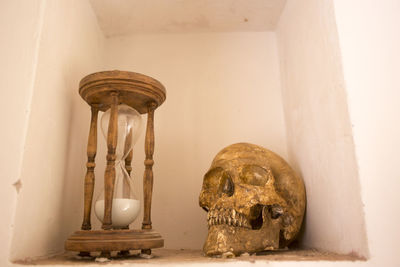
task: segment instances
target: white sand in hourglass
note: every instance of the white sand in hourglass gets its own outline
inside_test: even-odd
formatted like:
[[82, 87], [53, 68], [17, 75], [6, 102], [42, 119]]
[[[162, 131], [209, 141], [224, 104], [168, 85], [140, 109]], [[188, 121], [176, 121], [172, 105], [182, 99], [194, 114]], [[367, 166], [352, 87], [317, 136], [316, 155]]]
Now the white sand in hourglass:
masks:
[[[112, 210], [112, 224], [114, 228], [123, 227], [127, 226], [135, 220], [139, 213], [140, 209], [140, 201], [135, 199], [115, 198], [117, 199], [113, 199]], [[104, 200], [98, 200], [95, 204], [95, 213], [98, 219], [102, 222], [104, 215]]]

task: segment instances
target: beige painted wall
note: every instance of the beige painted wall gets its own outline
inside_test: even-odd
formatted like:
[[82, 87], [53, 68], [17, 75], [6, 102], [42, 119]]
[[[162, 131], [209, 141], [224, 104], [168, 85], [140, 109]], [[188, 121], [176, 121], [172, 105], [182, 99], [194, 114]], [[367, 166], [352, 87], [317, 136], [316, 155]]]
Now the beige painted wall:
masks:
[[[103, 40], [102, 34], [98, 28], [95, 17], [88, 2], [78, 0], [66, 1], [46, 1], [42, 3], [43, 11], [42, 18], [40, 14], [30, 13], [34, 19], [43, 20], [43, 28], [32, 30], [37, 34], [41, 31], [37, 65], [35, 61], [30, 67], [36, 69], [36, 75], [29, 79], [34, 83], [27, 95], [32, 94], [31, 104], [25, 102], [21, 110], [28, 113], [29, 117], [25, 143], [22, 139], [23, 149], [23, 161], [19, 176], [21, 184], [13, 229], [13, 238], [10, 254], [12, 260], [47, 255], [63, 251], [63, 241], [78, 226], [72, 218], [77, 212], [81, 218], [81, 211], [82, 187], [82, 177], [79, 171], [84, 168], [85, 150], [87, 131], [80, 128], [83, 121], [88, 122], [87, 114], [81, 114], [78, 107], [84, 105], [77, 93], [77, 85], [82, 76], [101, 68], [103, 52], [102, 48]], [[25, 127], [16, 125], [13, 132], [20, 132]], [[20, 40], [14, 40], [13, 45], [20, 46]], [[4, 113], [13, 116], [9, 111]], [[79, 176], [74, 175], [78, 172]]]
[[[156, 111], [155, 120], [156, 144], [155, 149], [155, 177], [152, 220], [154, 228], [163, 234], [166, 248], [201, 248], [206, 236], [206, 214], [198, 205], [198, 195], [200, 191], [203, 177], [216, 153], [225, 146], [238, 142], [250, 142], [264, 146], [286, 157], [286, 142], [280, 88], [278, 60], [274, 33], [262, 32], [256, 33], [177, 34], [163, 35], [142, 35], [130, 37], [106, 39], [106, 65], [108, 69], [120, 69], [141, 72], [159, 79], [167, 88], [167, 101]], [[138, 142], [134, 157], [134, 168], [140, 190], [143, 170], [143, 134]], [[99, 156], [98, 166], [101, 171], [98, 175], [102, 175], [105, 160]]]
[[366, 222], [372, 265], [381, 266], [399, 266], [400, 214], [399, 210], [400, 196], [399, 192], [400, 184], [399, 160], [400, 138], [399, 116], [400, 112], [400, 29], [400, 2], [395, 0], [381, 1], [348, 1], [340, 0], [334, 2], [335, 6], [336, 19], [343, 58], [343, 67], [348, 95], [350, 116], [353, 129], [361, 183], [362, 197], [365, 204]]
[[290, 161], [304, 178], [307, 196], [307, 209], [304, 234], [301, 242], [306, 246], [341, 253], [355, 253], [362, 256], [368, 256], [368, 252], [363, 210], [360, 193], [360, 185], [351, 127], [347, 105], [336, 26], [332, 1], [311, 0], [306, 2], [293, 0], [287, 2], [279, 23], [277, 31], [282, 83], [282, 91], [288, 142], [288, 152]]
[[[343, 222], [343, 214], [361, 204], [355, 193], [355, 201], [343, 201], [338, 215], [339, 205], [330, 198], [332, 192], [342, 192], [334, 198], [340, 202], [349, 192], [337, 189], [323, 174], [327, 169], [326, 154], [307, 150], [295, 153], [307, 153], [319, 168], [310, 171], [306, 158], [296, 156], [292, 147], [304, 145], [296, 137], [307, 137], [306, 132], [318, 133], [307, 144], [325, 151], [341, 136], [347, 141], [333, 147], [343, 155], [333, 155], [351, 165], [339, 166], [335, 174], [352, 169], [354, 153], [349, 135], [353, 132], [359, 171], [353, 169], [355, 176], [349, 177], [349, 190], [359, 190], [358, 177], [361, 183], [361, 194], [365, 208], [370, 260], [365, 262], [269, 262], [270, 266], [398, 266], [397, 250], [400, 237], [398, 208], [400, 184], [396, 153], [400, 149], [398, 124], [399, 104], [399, 53], [400, 39], [398, 30], [400, 9], [397, 1], [351, 1], [334, 1], [334, 13], [330, 1], [310, 1], [295, 9], [296, 1], [289, 2], [278, 31], [284, 92], [283, 97], [288, 129], [289, 158], [298, 169], [323, 177], [324, 183], [307, 178], [306, 182], [313, 185], [307, 192], [316, 216], [307, 220], [319, 220], [326, 224], [308, 224], [304, 240], [322, 244], [321, 237], [328, 237], [331, 247], [355, 245], [357, 253], [364, 252], [362, 214], [349, 214], [356, 219]], [[14, 259], [43, 255], [61, 250], [63, 241], [69, 233], [78, 228], [81, 222], [82, 182], [89, 117], [89, 110], [76, 93], [77, 82], [85, 74], [101, 69], [102, 39], [90, 9], [85, 1], [4, 1], [0, 3], [2, 72], [1, 109], [3, 116], [1, 170], [2, 219], [0, 223], [0, 266], [9, 266], [10, 252]], [[275, 106], [280, 100], [277, 55], [272, 33], [239, 34], [183, 35], [170, 36], [152, 35], [107, 40], [107, 68], [132, 68], [160, 79], [168, 88], [167, 102], [156, 112], [156, 130], [154, 226], [165, 236], [167, 247], [200, 246], [206, 231], [204, 213], [196, 204], [202, 176], [215, 153], [223, 146], [243, 139], [269, 147], [286, 157], [284, 126], [280, 106]], [[298, 98], [302, 104], [289, 116], [287, 106], [296, 101], [287, 94], [288, 85], [299, 86], [307, 93]], [[331, 103], [325, 103], [327, 88], [335, 88], [329, 99], [343, 108], [347, 92], [350, 120], [343, 113], [337, 114]], [[137, 146], [135, 168], [140, 182], [143, 169], [143, 135]], [[292, 122], [306, 115], [313, 119], [307, 127], [299, 127]], [[335, 230], [339, 238], [321, 232], [320, 226]], [[19, 195], [12, 184], [19, 179], [23, 182]], [[290, 35], [291, 27], [303, 29], [303, 33]], [[163, 189], [171, 185], [180, 192], [173, 194]], [[274, 116], [266, 116], [265, 102], [273, 106], [268, 109]], [[14, 226], [13, 221], [17, 197], [19, 202]], [[348, 232], [356, 222], [362, 220], [354, 232]], [[315, 197], [326, 202], [315, 206]], [[324, 129], [314, 128], [317, 122], [324, 124]], [[293, 131], [300, 128], [305, 130], [296, 136]], [[11, 234], [15, 234], [13, 246], [10, 250]], [[239, 74], [251, 79], [238, 81]], [[333, 19], [336, 19], [339, 43], [337, 37]], [[225, 94], [216, 94], [215, 88], [221, 89]], [[319, 208], [323, 204], [332, 215]], [[324, 194], [314, 191], [319, 185]], [[266, 263], [259, 262], [251, 265], [262, 266]], [[340, 76], [343, 63], [344, 79]], [[98, 163], [105, 161], [99, 154]], [[104, 174], [101, 166], [98, 178]], [[287, 46], [282, 53], [282, 42]], [[188, 216], [178, 220], [182, 213]], [[284, 42], [294, 37], [292, 43]], [[360, 233], [360, 243], [355, 243]], [[247, 263], [237, 262], [241, 267]]]
[[0, 81], [1, 85], [0, 96], [0, 111], [2, 115], [2, 129], [0, 135], [3, 142], [0, 154], [0, 191], [1, 199], [0, 208], [2, 215], [0, 222], [0, 266], [7, 266], [9, 257], [17, 195], [17, 191], [13, 185], [19, 179], [24, 149], [24, 143], [28, 121], [31, 97], [33, 90], [33, 82], [35, 75], [36, 64], [41, 28], [41, 21], [43, 1], [30, 1], [22, 5], [20, 1], [0, 1], [0, 56], [2, 63], [0, 67]]

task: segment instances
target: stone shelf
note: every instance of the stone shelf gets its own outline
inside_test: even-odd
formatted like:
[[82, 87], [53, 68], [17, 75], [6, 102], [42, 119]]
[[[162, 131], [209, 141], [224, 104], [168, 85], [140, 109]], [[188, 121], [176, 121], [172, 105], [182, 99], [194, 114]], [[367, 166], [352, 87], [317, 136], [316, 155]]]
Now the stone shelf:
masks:
[[264, 264], [262, 263], [279, 262], [319, 262], [323, 261], [332, 262], [341, 262], [345, 263], [364, 260], [352, 255], [342, 255], [326, 252], [321, 252], [313, 249], [285, 250], [270, 252], [265, 252], [255, 255], [250, 255], [233, 258], [213, 258], [203, 257], [201, 250], [180, 250], [158, 249], [153, 251], [154, 258], [150, 259], [141, 258], [137, 254], [126, 258], [116, 258], [106, 263], [99, 263], [91, 259], [82, 260], [77, 258], [74, 253], [67, 253], [46, 259], [18, 261], [14, 263], [24, 265], [69, 266], [67, 265], [78, 266], [102, 265], [123, 266], [152, 266], [156, 265], [169, 266], [184, 265], [193, 264], [197, 266], [204, 265], [220, 265], [233, 264], [236, 266], [246, 266], [251, 263]]

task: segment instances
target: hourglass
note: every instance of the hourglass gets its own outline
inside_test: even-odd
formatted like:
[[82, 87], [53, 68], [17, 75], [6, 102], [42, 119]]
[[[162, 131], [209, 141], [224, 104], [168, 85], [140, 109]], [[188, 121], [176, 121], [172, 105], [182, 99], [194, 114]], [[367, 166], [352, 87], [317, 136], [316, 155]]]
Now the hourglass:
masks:
[[[140, 209], [140, 202], [137, 198], [133, 186], [133, 180], [131, 176], [131, 168], [130, 163], [132, 159], [133, 146], [134, 146], [141, 132], [142, 122], [140, 114], [134, 109], [124, 104], [118, 106], [117, 129], [117, 138], [115, 172], [116, 172], [115, 177], [113, 197], [112, 208], [112, 227], [115, 229], [128, 229], [130, 224], [135, 220], [139, 213]], [[104, 217], [104, 188], [97, 197], [94, 205], [96, 217], [102, 222]], [[109, 126], [109, 120], [111, 111], [109, 108], [103, 115], [101, 119], [101, 130], [106, 139]]]
[[[80, 83], [79, 93], [82, 97], [91, 107], [91, 119], [87, 151], [88, 158], [86, 175], [84, 181], [84, 214], [81, 230], [72, 234], [65, 243], [66, 250], [77, 251], [83, 256], [90, 256], [90, 252], [100, 251], [103, 256], [109, 257], [112, 250], [124, 255], [129, 254], [129, 250], [138, 250], [147, 255], [151, 255], [151, 249], [163, 247], [164, 242], [159, 233], [152, 230], [151, 213], [151, 206], [153, 183], [154, 124], [154, 110], [165, 101], [166, 93], [164, 86], [156, 80], [143, 74], [117, 70], [94, 73], [83, 78]], [[142, 229], [129, 229], [129, 225], [135, 220], [139, 213], [141, 206], [141, 202], [135, 195], [131, 173], [131, 164], [133, 153], [133, 146], [140, 134], [141, 124], [141, 114], [147, 113], [147, 121], [145, 143], [145, 170], [143, 178], [143, 216]], [[104, 177], [104, 187], [93, 203], [93, 198], [95, 179], [94, 171], [97, 146], [97, 123], [99, 110], [104, 112], [101, 121], [101, 128], [107, 143], [107, 160]], [[101, 230], [91, 230], [91, 215], [92, 205], [96, 216], [102, 223]]]

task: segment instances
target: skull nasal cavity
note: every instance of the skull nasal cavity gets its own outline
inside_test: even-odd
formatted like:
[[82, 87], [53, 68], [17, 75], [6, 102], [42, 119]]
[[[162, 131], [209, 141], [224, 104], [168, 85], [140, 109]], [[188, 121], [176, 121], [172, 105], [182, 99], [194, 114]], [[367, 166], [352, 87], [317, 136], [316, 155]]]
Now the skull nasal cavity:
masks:
[[229, 196], [232, 196], [234, 192], [234, 184], [232, 180], [229, 175], [224, 175], [223, 177], [221, 187], [222, 185], [222, 192]]

